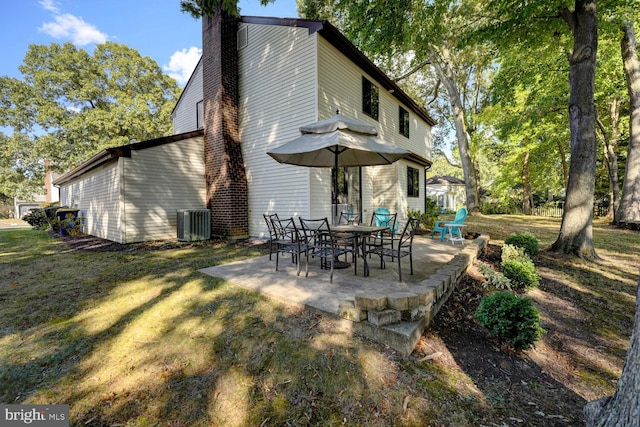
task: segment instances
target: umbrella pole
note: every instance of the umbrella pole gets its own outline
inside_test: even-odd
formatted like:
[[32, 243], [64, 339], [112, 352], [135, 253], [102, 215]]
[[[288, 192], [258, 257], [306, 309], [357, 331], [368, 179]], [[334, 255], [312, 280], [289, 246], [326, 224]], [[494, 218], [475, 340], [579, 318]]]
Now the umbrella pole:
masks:
[[338, 193], [338, 155], [339, 157], [338, 147], [336, 147], [334, 157], [334, 164], [333, 183], [334, 190], [333, 191], [333, 219], [334, 225], [336, 222], [337, 215]]

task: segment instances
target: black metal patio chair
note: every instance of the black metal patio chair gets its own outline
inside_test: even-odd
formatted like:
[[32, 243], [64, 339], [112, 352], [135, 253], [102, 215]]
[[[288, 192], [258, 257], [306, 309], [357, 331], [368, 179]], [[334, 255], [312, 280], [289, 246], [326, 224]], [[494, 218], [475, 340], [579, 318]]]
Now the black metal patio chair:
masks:
[[[356, 245], [356, 239], [354, 235], [342, 233], [338, 236], [332, 232], [327, 218], [317, 219], [307, 219], [299, 218], [302, 230], [300, 234], [306, 247], [306, 263], [305, 276], [308, 277], [309, 256], [320, 258], [321, 268], [330, 268], [330, 284], [333, 280], [334, 268], [339, 256], [351, 253], [353, 256]], [[355, 271], [357, 271], [357, 257], [353, 257]]]
[[284, 219], [280, 219], [276, 217], [271, 219], [276, 236], [274, 241], [276, 256], [276, 271], [278, 271], [279, 265], [279, 255], [282, 253], [290, 254], [292, 257], [292, 262], [297, 263], [297, 275], [300, 275], [300, 255], [308, 251], [306, 245], [300, 236], [299, 230], [295, 223], [293, 217]]
[[[398, 228], [396, 223], [397, 217], [397, 213], [391, 213], [385, 208], [378, 208], [372, 215], [370, 226], [385, 227], [385, 230], [377, 233], [371, 236], [366, 244], [367, 250], [371, 259], [371, 255], [376, 250], [382, 247], [388, 248], [392, 248], [397, 235], [395, 231]], [[381, 257], [381, 268], [383, 268], [383, 261]]]
[[409, 256], [410, 264], [410, 274], [413, 275], [412, 243], [419, 224], [419, 218], [409, 218], [402, 232], [395, 241], [394, 247], [382, 246], [374, 246], [366, 253], [380, 256], [383, 269], [385, 266], [384, 257], [398, 260], [398, 267], [399, 281], [402, 282], [402, 269], [401, 262], [402, 258]]
[[278, 237], [275, 231], [273, 223], [273, 219], [278, 219], [278, 213], [268, 214], [263, 214], [269, 233], [269, 259], [272, 260], [272, 256], [274, 248], [276, 247], [275, 242]]
[[354, 225], [360, 224], [360, 214], [356, 213], [342, 212], [341, 211], [339, 219], [338, 224], [346, 224], [351, 225], [356, 224]]

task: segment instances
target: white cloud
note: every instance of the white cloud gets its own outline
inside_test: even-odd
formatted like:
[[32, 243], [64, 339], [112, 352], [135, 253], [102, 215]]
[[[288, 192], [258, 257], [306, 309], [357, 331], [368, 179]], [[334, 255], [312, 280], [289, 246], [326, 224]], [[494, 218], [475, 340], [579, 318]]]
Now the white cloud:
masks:
[[193, 72], [202, 54], [202, 50], [193, 46], [188, 49], [184, 49], [174, 52], [170, 58], [169, 65], [163, 65], [163, 70], [170, 76], [176, 80], [181, 85], [187, 84], [186, 83]]
[[108, 35], [98, 30], [95, 26], [84, 21], [81, 17], [77, 17], [71, 14], [62, 14], [56, 4], [55, 0], [40, 0], [39, 3], [45, 10], [52, 12], [54, 21], [45, 23], [39, 28], [39, 30], [55, 38], [64, 39], [70, 39], [74, 44], [82, 46], [94, 43], [99, 44], [107, 41]]
[[59, 9], [56, 5], [55, 1], [53, 0], [40, 0], [39, 3], [44, 9], [54, 13], [57, 14], [59, 13]]

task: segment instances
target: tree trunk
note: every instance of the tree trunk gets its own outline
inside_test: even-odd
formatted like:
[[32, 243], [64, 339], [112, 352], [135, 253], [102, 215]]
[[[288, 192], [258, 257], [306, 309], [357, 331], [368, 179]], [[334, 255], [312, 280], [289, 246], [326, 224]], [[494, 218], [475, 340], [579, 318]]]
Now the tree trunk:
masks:
[[567, 162], [567, 158], [564, 145], [562, 141], [558, 140], [557, 144], [559, 155], [560, 153], [560, 159], [562, 167], [562, 171], [563, 181], [564, 187], [567, 188], [568, 184], [568, 174], [569, 176], [568, 170], [569, 168]]
[[524, 154], [522, 173], [523, 197], [523, 213], [526, 215], [530, 215], [532, 206], [531, 200], [532, 198], [530, 189], [529, 176], [529, 163], [530, 153], [527, 149]]
[[607, 132], [606, 127], [597, 116], [596, 123], [600, 129], [603, 136], [603, 153], [607, 169], [610, 187], [610, 194], [611, 202], [609, 211], [607, 215], [613, 222], [615, 219], [615, 214], [619, 205], [620, 193], [618, 175], [618, 167], [616, 149], [620, 138], [619, 121], [620, 99], [616, 97], [612, 101], [609, 107], [609, 114], [611, 125], [611, 131]]
[[447, 52], [445, 51], [440, 59], [442, 63], [436, 58], [431, 62], [436, 73], [447, 89], [450, 105], [452, 109], [460, 158], [464, 177], [466, 193], [466, 208], [470, 214], [479, 213], [480, 211], [479, 196], [477, 174], [469, 149], [469, 137], [466, 128], [464, 112], [458, 87], [453, 73], [447, 59]]
[[629, 348], [620, 380], [618, 382], [616, 392], [613, 396], [588, 403], [584, 408], [587, 427], [623, 427], [638, 426], [640, 422], [640, 279], [637, 290], [635, 320]]
[[592, 229], [597, 148], [595, 130], [594, 86], [597, 48], [597, 25], [596, 0], [576, 0], [574, 13], [562, 8], [561, 14], [571, 29], [574, 41], [573, 53], [569, 57], [570, 72], [569, 76], [570, 86], [570, 97], [569, 114], [571, 137], [571, 159], [565, 206], [559, 237], [552, 246], [553, 251], [574, 254], [582, 258], [591, 259], [597, 258], [592, 242]]
[[610, 143], [606, 146], [608, 159], [610, 186], [611, 184], [612, 200], [610, 210], [610, 216], [611, 214], [614, 220], [618, 209], [620, 200], [620, 190], [618, 176], [618, 171], [617, 154], [615, 149], [618, 145], [618, 142], [620, 138], [619, 121], [620, 99], [615, 98], [611, 104], [610, 108], [611, 134]]
[[633, 22], [629, 21], [624, 24], [622, 29], [624, 33], [621, 43], [622, 56], [630, 101], [630, 135], [628, 147], [626, 165], [621, 198], [616, 217], [616, 223], [640, 221], [640, 64], [637, 56]]

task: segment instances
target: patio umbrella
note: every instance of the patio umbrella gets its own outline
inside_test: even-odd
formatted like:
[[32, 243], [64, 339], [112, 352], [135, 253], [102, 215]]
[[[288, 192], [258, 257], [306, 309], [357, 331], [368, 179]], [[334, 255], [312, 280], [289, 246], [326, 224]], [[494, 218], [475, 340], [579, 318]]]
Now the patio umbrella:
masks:
[[[377, 137], [377, 132], [374, 126], [337, 114], [329, 118], [300, 128], [302, 135], [287, 143], [267, 153], [278, 162], [295, 165], [311, 167], [346, 167], [381, 165], [391, 164], [400, 159], [411, 154], [409, 151], [391, 144]], [[337, 205], [338, 181], [335, 173], [333, 185], [333, 204]]]

